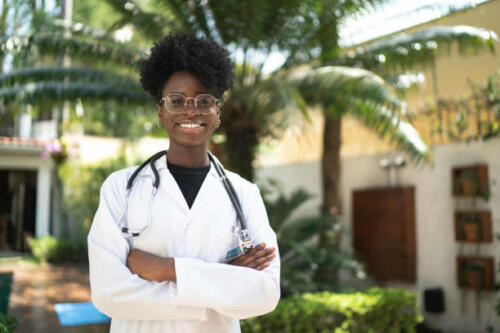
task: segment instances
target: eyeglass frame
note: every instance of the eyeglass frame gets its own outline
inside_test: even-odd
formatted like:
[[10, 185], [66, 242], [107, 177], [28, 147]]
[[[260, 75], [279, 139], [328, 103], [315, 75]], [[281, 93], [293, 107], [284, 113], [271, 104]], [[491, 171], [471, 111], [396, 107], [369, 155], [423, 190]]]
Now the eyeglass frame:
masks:
[[[212, 114], [213, 112], [206, 113], [202, 112], [201, 111], [196, 105], [196, 100], [199, 96], [203, 96], [204, 95], [212, 97], [214, 99], [216, 108], [219, 104], [220, 100], [214, 97], [213, 95], [209, 94], [201, 94], [197, 95], [194, 97], [187, 97], [182, 94], [178, 93], [172, 93], [162, 98], [158, 103], [159, 106], [162, 107], [164, 106], [165, 110], [173, 114], [181, 114], [186, 111], [188, 103], [188, 100], [192, 99], [193, 100], [193, 104], [194, 110], [202, 114], [209, 115], [207, 114]], [[170, 110], [169, 109], [166, 104], [167, 98], [172, 95], [176, 95], [181, 96], [185, 99], [184, 108], [182, 111], [178, 112], [174, 112]]]

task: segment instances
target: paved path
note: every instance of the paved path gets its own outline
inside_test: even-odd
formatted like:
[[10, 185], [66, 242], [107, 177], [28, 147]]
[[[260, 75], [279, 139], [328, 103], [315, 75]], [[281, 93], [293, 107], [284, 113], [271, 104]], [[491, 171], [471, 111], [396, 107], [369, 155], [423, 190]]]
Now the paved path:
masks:
[[15, 333], [78, 333], [82, 332], [99, 333], [109, 332], [109, 324], [62, 327], [59, 322], [53, 304], [69, 302], [86, 302], [90, 300], [88, 276], [88, 269], [84, 266], [66, 265], [62, 266], [42, 265], [28, 265], [13, 261], [9, 264], [2, 263], [0, 271], [14, 271], [14, 279], [9, 306], [8, 314], [16, 317], [21, 322]]

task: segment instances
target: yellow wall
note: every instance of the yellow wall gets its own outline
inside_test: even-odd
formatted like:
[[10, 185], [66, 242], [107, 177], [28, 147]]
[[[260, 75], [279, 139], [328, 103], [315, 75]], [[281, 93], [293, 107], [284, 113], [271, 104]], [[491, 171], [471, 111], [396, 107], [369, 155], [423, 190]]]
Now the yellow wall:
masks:
[[[500, 43], [496, 43], [497, 54], [494, 55], [486, 51], [467, 57], [460, 57], [455, 49], [450, 56], [444, 56], [438, 59], [436, 65], [439, 97], [443, 98], [458, 97], [469, 93], [468, 79], [476, 83], [483, 83], [490, 74], [500, 70]], [[300, 131], [294, 130], [287, 132], [281, 141], [265, 144], [258, 159], [257, 164], [264, 165], [288, 164], [303, 161], [317, 160], [321, 158], [322, 144], [322, 118], [320, 112], [315, 112], [312, 118], [314, 120]], [[494, 0], [472, 8], [451, 14], [445, 17], [405, 30], [406, 33], [434, 26], [467, 25], [486, 28], [494, 31], [500, 36], [500, 0]], [[355, 156], [386, 151], [392, 149], [390, 145], [366, 128], [354, 118], [348, 116], [343, 118], [342, 133], [342, 156]], [[431, 71], [427, 68], [424, 72], [426, 79], [417, 91], [409, 92], [406, 97], [406, 101], [413, 110], [417, 112], [425, 103], [426, 99], [433, 96], [432, 80]]]

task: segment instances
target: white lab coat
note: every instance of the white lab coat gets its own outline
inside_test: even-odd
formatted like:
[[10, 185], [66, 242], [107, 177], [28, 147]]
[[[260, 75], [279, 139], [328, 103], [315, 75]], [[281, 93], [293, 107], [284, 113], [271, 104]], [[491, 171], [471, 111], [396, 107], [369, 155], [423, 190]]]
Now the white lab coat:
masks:
[[[156, 163], [161, 181], [157, 194], [152, 201], [151, 216], [151, 225], [137, 237], [133, 237], [129, 243], [122, 235], [119, 220], [125, 204], [126, 183], [135, 167], [125, 169], [112, 173], [102, 185], [99, 205], [88, 238], [91, 294], [92, 300], [98, 309], [112, 318], [111, 332], [123, 333], [134, 332], [148, 333], [159, 332], [206, 332], [211, 333], [240, 332], [239, 320], [268, 313], [276, 307], [280, 297], [280, 263], [278, 250], [276, 257], [264, 271], [224, 264], [223, 260], [235, 239], [230, 228], [237, 225], [235, 212], [227, 193], [212, 165], [191, 208], [187, 204], [178, 185], [166, 166], [166, 158], [162, 157]], [[251, 236], [257, 244], [265, 242], [267, 247], [277, 247], [276, 236], [270, 226], [258, 187], [233, 173], [227, 172], [228, 176], [238, 193]], [[131, 246], [162, 257], [174, 257], [177, 282], [149, 282], [130, 272], [126, 265], [126, 259]], [[146, 224], [148, 213], [148, 204], [152, 189], [153, 174], [149, 166], [141, 171], [134, 183], [128, 205], [127, 219], [129, 229], [139, 229]]]

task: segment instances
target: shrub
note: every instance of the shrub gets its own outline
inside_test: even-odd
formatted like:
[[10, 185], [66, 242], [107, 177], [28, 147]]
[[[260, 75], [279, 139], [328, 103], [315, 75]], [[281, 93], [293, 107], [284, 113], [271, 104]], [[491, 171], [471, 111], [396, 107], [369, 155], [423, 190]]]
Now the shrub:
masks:
[[275, 180], [268, 180], [269, 184], [260, 185], [271, 226], [276, 233], [281, 259], [281, 293], [283, 298], [293, 294], [308, 292], [315, 292], [327, 290], [340, 290], [340, 283], [329, 274], [323, 274], [322, 270], [348, 273], [354, 278], [363, 279], [365, 275], [362, 265], [349, 253], [338, 248], [334, 250], [327, 245], [320, 242], [320, 237], [324, 235], [331, 239], [338, 239], [338, 234], [342, 231], [341, 222], [338, 217], [329, 215], [321, 215], [302, 217], [294, 217], [296, 210], [313, 197], [303, 189], [296, 190], [289, 195], [285, 195]]
[[415, 332], [416, 324], [422, 320], [418, 307], [418, 299], [416, 294], [403, 290], [374, 288], [363, 292], [356, 292], [337, 294], [326, 292], [295, 295], [281, 301], [275, 311], [264, 316], [251, 318], [242, 322], [242, 332], [247, 333], [288, 332], [286, 333], [331, 332], [338, 333], [351, 332], [370, 333]]
[[81, 262], [82, 260], [86, 260], [87, 257], [85, 244], [76, 239], [62, 238], [56, 238], [52, 236], [48, 236], [40, 238], [33, 238], [28, 241], [33, 255], [36, 259], [43, 263]]
[[[100, 190], [101, 185], [104, 181], [112, 172], [133, 164], [128, 163], [123, 152], [117, 157], [100, 161], [95, 164], [67, 163], [59, 168], [58, 172], [64, 184], [64, 204], [67, 216], [68, 223], [76, 223], [85, 224], [85, 220], [92, 220], [98, 206]], [[79, 232], [85, 232], [85, 230], [76, 230]], [[79, 229], [85, 229], [82, 225]], [[86, 233], [80, 236], [86, 237]]]
[[0, 333], [10, 333], [14, 332], [17, 327], [19, 323], [17, 319], [14, 317], [6, 315], [7, 314], [0, 313]]

